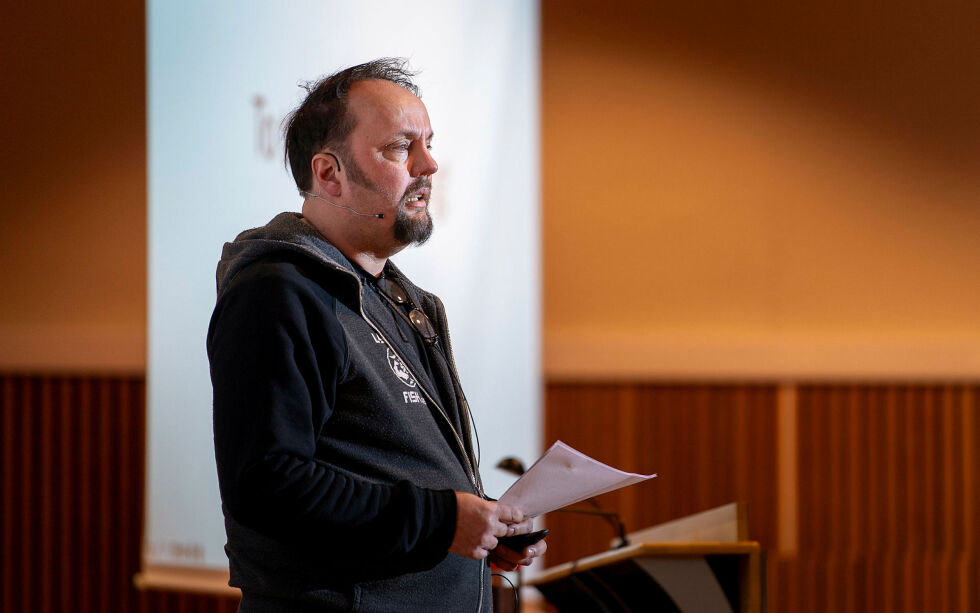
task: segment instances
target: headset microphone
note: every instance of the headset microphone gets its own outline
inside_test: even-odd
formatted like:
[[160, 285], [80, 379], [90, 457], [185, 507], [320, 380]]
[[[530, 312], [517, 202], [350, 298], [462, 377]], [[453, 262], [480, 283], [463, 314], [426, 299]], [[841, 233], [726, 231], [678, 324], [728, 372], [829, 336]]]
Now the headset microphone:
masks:
[[335, 207], [347, 210], [354, 214], [361, 216], [374, 217], [380, 219], [384, 219], [386, 214], [380, 213], [364, 213], [347, 206], [341, 205], [330, 201], [317, 194], [306, 191], [302, 191], [301, 193], [308, 196], [319, 199]]

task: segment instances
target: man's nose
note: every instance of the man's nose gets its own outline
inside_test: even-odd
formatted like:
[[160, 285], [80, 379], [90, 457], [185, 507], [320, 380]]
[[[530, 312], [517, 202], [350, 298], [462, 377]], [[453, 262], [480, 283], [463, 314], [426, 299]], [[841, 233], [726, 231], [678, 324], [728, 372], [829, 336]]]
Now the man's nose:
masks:
[[423, 146], [418, 149], [419, 153], [413, 159], [411, 172], [413, 177], [424, 176], [431, 175], [438, 171], [438, 165], [428, 148]]

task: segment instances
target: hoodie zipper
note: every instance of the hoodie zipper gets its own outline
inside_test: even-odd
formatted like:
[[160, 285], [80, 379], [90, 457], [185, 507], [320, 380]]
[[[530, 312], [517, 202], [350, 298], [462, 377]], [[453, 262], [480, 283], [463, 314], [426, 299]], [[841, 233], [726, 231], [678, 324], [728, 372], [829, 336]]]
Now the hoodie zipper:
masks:
[[479, 584], [480, 586], [477, 613], [481, 613], [484, 599], [485, 584], [484, 577], [486, 565], [486, 558], [481, 560], [480, 569], [480, 575]]
[[[358, 305], [361, 317], [384, 341], [413, 377], [417, 383], [419, 388], [438, 411], [439, 415], [444, 419], [453, 435], [465, 461], [464, 467], [467, 471], [467, 475], [477, 494], [482, 498], [488, 499], [482, 488], [482, 481], [473, 467], [472, 460], [468, 454], [460, 436], [445, 412], [423, 385], [420, 380], [411, 369], [408, 362], [394, 349], [394, 345], [383, 333], [380, 329], [366, 314], [363, 307], [363, 300], [359, 298]], [[484, 579], [486, 569], [487, 559], [481, 559], [479, 570], [479, 588], [477, 613], [482, 613], [486, 586]], [[454, 385], [459, 386], [459, 381], [449, 339], [448, 328], [444, 314], [440, 311], [440, 325], [446, 333], [447, 351], [450, 357], [449, 362], [452, 368], [455, 379]], [[468, 428], [470, 428], [469, 411], [468, 404], [461, 390], [457, 390], [463, 401], [465, 412], [463, 417]], [[359, 297], [363, 298], [363, 285], [360, 279], [355, 276], [359, 291]], [[349, 274], [347, 270], [337, 266], [337, 269]]]
[[[445, 315], [444, 309], [440, 304], [439, 313], [439, 322], [441, 329], [445, 331], [446, 347], [446, 353], [449, 359], [447, 361], [452, 369], [454, 382], [453, 380], [454, 385], [457, 389], [458, 395], [462, 400], [464, 410], [461, 415], [466, 431], [467, 438], [472, 441], [472, 433], [473, 425], [471, 419], [471, 413], [467, 399], [462, 389], [453, 353], [447, 319]], [[482, 489], [482, 479], [477, 471], [476, 477], [479, 481], [479, 491], [484, 498], [487, 498]]]
[[[467, 471], [467, 475], [477, 494], [486, 499], [481, 485], [482, 481], [477, 477], [470, 458], [459, 434], [443, 409], [435, 400], [433, 396], [422, 384], [420, 379], [412, 370], [409, 362], [402, 357], [391, 342], [380, 329], [366, 314], [363, 307], [363, 300], [359, 300], [359, 310], [361, 316], [395, 354], [416, 381], [419, 387], [449, 427], [465, 461], [464, 467]], [[363, 284], [359, 278], [354, 277], [358, 284], [359, 290], [359, 295], [363, 296]], [[344, 268], [337, 268], [349, 274]], [[456, 368], [453, 364], [454, 374]], [[468, 405], [464, 406], [468, 411]], [[467, 415], [467, 424], [469, 419]]]

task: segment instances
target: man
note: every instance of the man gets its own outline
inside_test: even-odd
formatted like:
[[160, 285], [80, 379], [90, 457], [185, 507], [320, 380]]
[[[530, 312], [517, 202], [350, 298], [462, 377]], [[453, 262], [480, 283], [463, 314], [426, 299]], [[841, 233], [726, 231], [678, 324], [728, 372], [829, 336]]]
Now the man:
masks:
[[207, 339], [214, 393], [215, 448], [228, 543], [232, 585], [242, 588], [241, 611], [490, 611], [489, 560], [506, 569], [530, 563], [547, 549], [543, 541], [517, 553], [497, 544], [497, 538], [530, 532], [531, 524], [518, 509], [490, 501], [483, 492], [471, 438], [471, 416], [456, 374], [442, 301], [412, 284], [388, 259], [409, 244], [425, 242], [434, 227], [428, 209], [436, 163], [431, 154], [432, 128], [403, 60], [383, 59], [343, 70], [314, 84], [286, 124], [286, 157], [303, 200], [302, 215], [286, 213], [226, 244], [218, 268], [218, 296]]

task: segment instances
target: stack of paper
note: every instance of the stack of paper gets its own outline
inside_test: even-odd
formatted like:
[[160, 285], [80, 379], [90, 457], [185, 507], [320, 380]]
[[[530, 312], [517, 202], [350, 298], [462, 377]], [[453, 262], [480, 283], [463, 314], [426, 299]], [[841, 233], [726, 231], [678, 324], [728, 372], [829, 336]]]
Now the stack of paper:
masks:
[[572, 448], [558, 440], [541, 458], [537, 461], [500, 497], [499, 502], [519, 508], [528, 516], [533, 517], [567, 506], [588, 498], [656, 477], [656, 474], [646, 475], [625, 472], [606, 465]]

